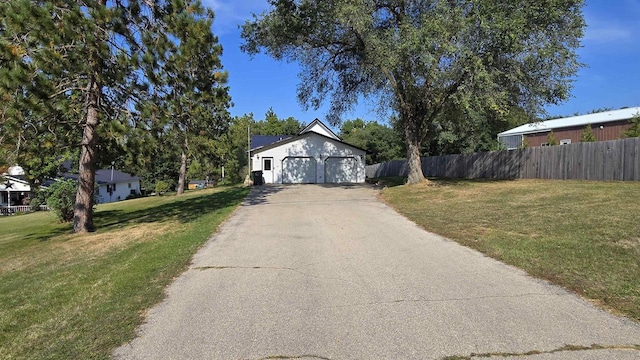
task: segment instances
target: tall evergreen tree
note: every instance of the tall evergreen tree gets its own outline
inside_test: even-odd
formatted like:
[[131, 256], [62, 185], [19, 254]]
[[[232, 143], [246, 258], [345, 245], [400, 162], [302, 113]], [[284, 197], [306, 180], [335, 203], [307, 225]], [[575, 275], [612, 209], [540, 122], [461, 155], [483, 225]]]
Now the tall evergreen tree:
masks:
[[[9, 98], [14, 105], [10, 110], [17, 133], [24, 137], [28, 128], [35, 129], [25, 140], [33, 147], [47, 137], [58, 146], [79, 147], [79, 184], [74, 211], [74, 232], [93, 231], [93, 198], [96, 162], [99, 157], [101, 124], [114, 120], [127, 125], [138, 93], [143, 90], [146, 77], [140, 70], [143, 63], [155, 63], [158, 33], [162, 33], [163, 20], [171, 9], [171, 2], [134, 0], [123, 1], [89, 0], [78, 1], [64, 0], [17, 0], [0, 2], [0, 13], [4, 14], [0, 24], [0, 87], [3, 97]], [[59, 148], [53, 154], [61, 152]]]
[[177, 191], [178, 195], [184, 193], [190, 146], [190, 142], [206, 143], [203, 138], [216, 138], [227, 128], [230, 121], [228, 110], [230, 99], [226, 83], [228, 75], [222, 68], [220, 57], [222, 50], [217, 38], [211, 33], [211, 27], [214, 17], [213, 12], [202, 7], [199, 1], [182, 0], [174, 2], [174, 16], [167, 20], [167, 32], [165, 36], [168, 46], [160, 65], [160, 71], [153, 81], [166, 105], [165, 113], [168, 129], [181, 145], [179, 177]]

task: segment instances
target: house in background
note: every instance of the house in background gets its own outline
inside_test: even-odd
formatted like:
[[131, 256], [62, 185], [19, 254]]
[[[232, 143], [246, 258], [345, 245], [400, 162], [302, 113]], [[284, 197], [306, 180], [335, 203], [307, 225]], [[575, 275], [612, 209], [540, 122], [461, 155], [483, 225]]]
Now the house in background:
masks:
[[190, 190], [201, 189], [206, 188], [207, 184], [206, 180], [190, 180], [188, 184], [188, 189]]
[[0, 184], [0, 207], [25, 207], [24, 209], [18, 208], [14, 208], [15, 211], [29, 211], [28, 205], [31, 194], [31, 190], [30, 185], [23, 175], [3, 175]]
[[2, 176], [0, 183], [0, 207], [5, 208], [12, 207], [12, 210], [17, 211], [29, 211], [28, 205], [31, 194], [31, 189], [29, 183], [24, 175], [24, 170], [19, 166], [11, 166]]
[[257, 136], [252, 141], [250, 153], [252, 171], [261, 170], [264, 183], [365, 183], [365, 160], [366, 150], [357, 147], [344, 142], [324, 124], [320, 120], [316, 119], [295, 136], [277, 136], [273, 137]]
[[[95, 190], [97, 203], [107, 203], [126, 199], [130, 195], [141, 195], [141, 178], [113, 169], [101, 169], [96, 171], [95, 180], [97, 186]], [[7, 173], [2, 175], [0, 183], [0, 208], [6, 209], [10, 207], [11, 210], [18, 212], [25, 212], [30, 211], [28, 204], [31, 197], [31, 187], [24, 174], [24, 170], [19, 166], [14, 166], [9, 169]], [[77, 180], [78, 174], [65, 173], [61, 177], [63, 178]], [[46, 187], [56, 180], [48, 180], [40, 186]]]
[[597, 141], [617, 140], [623, 137], [623, 132], [631, 127], [630, 119], [640, 114], [640, 107], [635, 107], [590, 114], [550, 120], [522, 125], [498, 134], [498, 140], [510, 150], [519, 148], [525, 144], [532, 147], [548, 145], [547, 137], [552, 130], [561, 145], [580, 142], [581, 137], [584, 130], [587, 125], [591, 126]]
[[[95, 190], [96, 198], [98, 204], [107, 203], [124, 200], [129, 196], [141, 195], [141, 178], [113, 169], [98, 169], [95, 174], [95, 181], [97, 185]], [[78, 178], [78, 174], [70, 174], [63, 174], [65, 178], [77, 180]]]

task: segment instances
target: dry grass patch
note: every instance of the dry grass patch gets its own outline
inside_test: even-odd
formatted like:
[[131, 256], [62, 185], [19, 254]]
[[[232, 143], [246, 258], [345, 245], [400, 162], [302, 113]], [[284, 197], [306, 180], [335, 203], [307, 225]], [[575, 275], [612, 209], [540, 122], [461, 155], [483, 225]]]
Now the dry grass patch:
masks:
[[95, 217], [98, 233], [82, 235], [70, 234], [70, 225], [57, 223], [52, 214], [42, 213], [0, 218], [0, 241], [0, 359], [109, 359], [112, 349], [132, 339], [137, 325], [141, 323], [145, 310], [162, 299], [164, 287], [187, 267], [191, 257], [247, 194], [248, 190], [234, 187], [198, 191], [181, 197], [169, 196], [144, 198], [99, 206]]
[[64, 251], [69, 256], [75, 256], [80, 254], [91, 256], [98, 256], [108, 251], [125, 247], [135, 243], [155, 240], [159, 235], [172, 233], [181, 230], [183, 228], [178, 221], [172, 221], [159, 224], [150, 223], [132, 226], [104, 233], [97, 233], [85, 235], [79, 235], [73, 234], [61, 236], [59, 242], [54, 243], [54, 248], [58, 248]]
[[385, 189], [380, 196], [400, 212], [424, 228], [478, 250], [488, 255], [525, 270], [531, 274], [562, 285], [606, 307], [640, 320], [640, 222], [637, 217], [640, 212], [640, 183], [536, 180], [496, 181], [434, 180], [435, 186], [398, 186]]
[[153, 241], [163, 234], [170, 234], [180, 230], [182, 226], [176, 221], [159, 224], [150, 223], [132, 226], [107, 232], [86, 234], [66, 234], [54, 237], [36, 247], [32, 247], [29, 252], [16, 253], [3, 259], [0, 265], [0, 274], [13, 271], [21, 271], [39, 264], [53, 261], [58, 264], [69, 263], [76, 261], [84, 261], [97, 258], [110, 251], [120, 250], [135, 243]]

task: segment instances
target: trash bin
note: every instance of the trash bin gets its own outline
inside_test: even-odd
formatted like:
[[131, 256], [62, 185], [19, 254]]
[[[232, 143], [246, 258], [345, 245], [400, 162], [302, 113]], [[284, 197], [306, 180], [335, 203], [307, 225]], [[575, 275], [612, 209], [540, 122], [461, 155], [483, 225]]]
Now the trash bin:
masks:
[[257, 170], [252, 172], [253, 176], [253, 184], [256, 185], [263, 185], [263, 173], [261, 170]]

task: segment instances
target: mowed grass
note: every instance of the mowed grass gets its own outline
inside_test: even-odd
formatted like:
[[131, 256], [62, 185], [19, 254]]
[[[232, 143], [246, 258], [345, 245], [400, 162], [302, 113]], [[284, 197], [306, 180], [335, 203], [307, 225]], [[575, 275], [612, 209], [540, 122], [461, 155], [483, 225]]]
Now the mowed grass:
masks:
[[434, 180], [431, 187], [425, 184], [409, 185], [386, 188], [381, 195], [384, 200], [423, 228], [480, 251], [492, 257], [525, 270], [531, 274], [563, 286], [612, 311], [640, 320], [640, 183], [534, 180], [496, 181], [482, 181], [462, 180], [456, 181]]
[[163, 298], [163, 288], [186, 268], [192, 255], [211, 235], [222, 221], [227, 218], [249, 191], [235, 186], [226, 188], [196, 191], [180, 197], [171, 196], [151, 197], [98, 206], [95, 221], [99, 231], [86, 235], [70, 235], [71, 225], [57, 223], [53, 214], [44, 212], [0, 218], [0, 359], [69, 359], [108, 358], [114, 348], [135, 337], [135, 329], [142, 321], [146, 310]]

